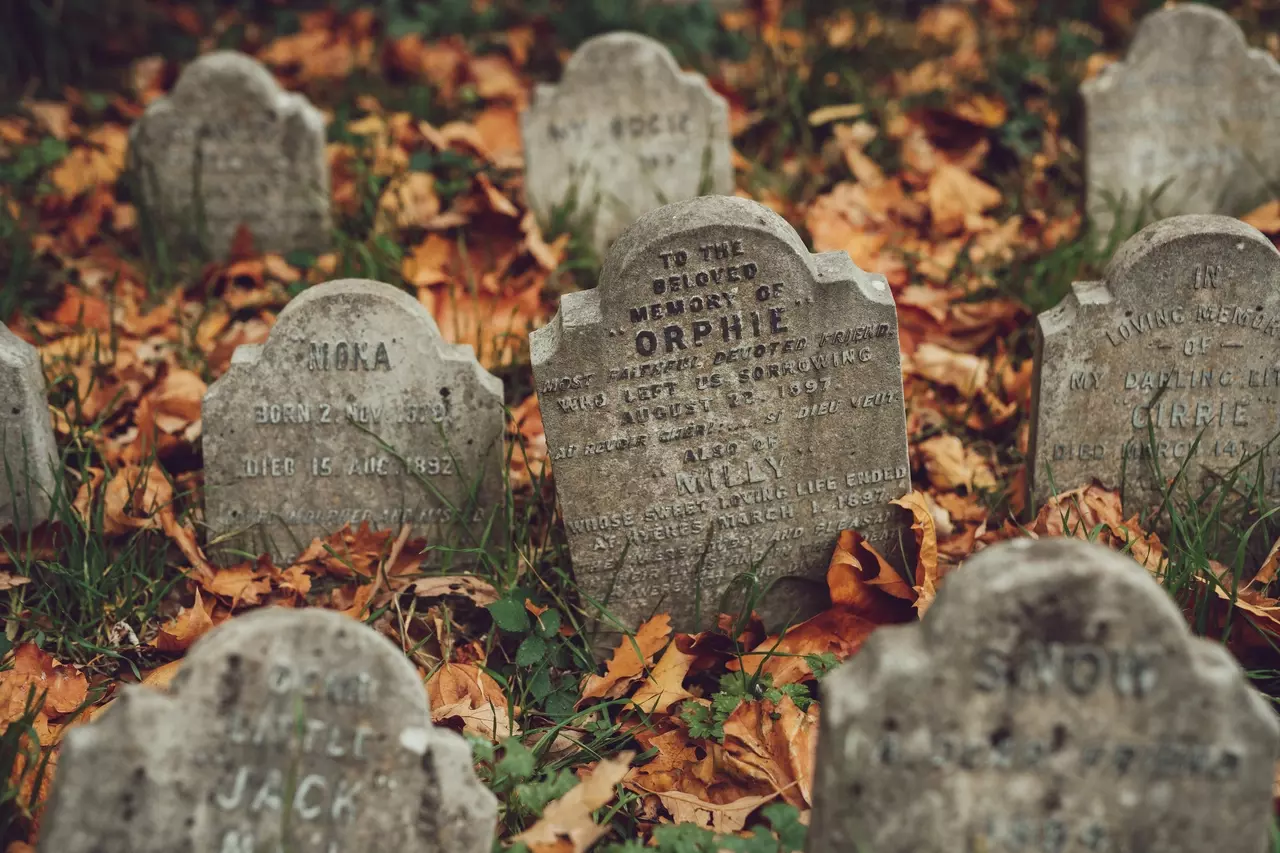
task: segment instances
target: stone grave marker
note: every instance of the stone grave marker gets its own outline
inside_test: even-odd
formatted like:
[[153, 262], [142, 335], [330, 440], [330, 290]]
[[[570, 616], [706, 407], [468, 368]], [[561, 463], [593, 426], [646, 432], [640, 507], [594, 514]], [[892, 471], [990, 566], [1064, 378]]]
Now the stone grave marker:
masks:
[[544, 225], [555, 219], [557, 210], [566, 210], [589, 232], [594, 248], [601, 256], [619, 233], [642, 214], [664, 204], [706, 194], [728, 195], [734, 193], [727, 103], [698, 73], [682, 72], [669, 51], [660, 42], [632, 32], [615, 32], [591, 38], [578, 48], [567, 63], [559, 85], [537, 84], [531, 104], [521, 117], [526, 163], [526, 190], [530, 206]]
[[[502, 436], [504, 423], [502, 383], [479, 365], [471, 348], [444, 342], [430, 313], [415, 299], [388, 284], [365, 280], [338, 280], [310, 288], [286, 305], [264, 345], [238, 347], [227, 372], [210, 387], [203, 402], [206, 521], [222, 561], [235, 560], [237, 552], [268, 553], [284, 566], [316, 537], [366, 522], [376, 529], [396, 529], [407, 522], [431, 544], [465, 548], [498, 547], [505, 539]], [[434, 552], [433, 564], [460, 566], [476, 558], [447, 550]]]
[[1125, 506], [1133, 511], [1155, 510], [1163, 499], [1165, 482], [1176, 476], [1195, 492], [1237, 470], [1239, 484], [1260, 482], [1261, 493], [1273, 502], [1280, 499], [1280, 290], [1280, 255], [1265, 236], [1240, 220], [1215, 215], [1188, 215], [1155, 222], [1126, 242], [1114, 256], [1101, 282], [1077, 282], [1061, 304], [1040, 315], [1029, 458], [1033, 503], [1037, 506], [1056, 491], [1064, 491], [1096, 479], [1122, 491]]
[[47, 519], [57, 476], [58, 455], [46, 397], [46, 387], [39, 352], [0, 323], [0, 531], [12, 526], [20, 531]]
[[759, 203], [734, 197], [702, 197], [653, 210], [631, 226], [611, 248], [596, 289], [565, 295], [553, 322], [531, 335], [531, 355], [552, 468], [577, 580], [587, 594], [633, 628], [654, 612], [669, 612], [679, 631], [710, 625], [736, 575], [757, 567], [763, 583], [778, 582], [757, 606], [772, 625], [802, 617], [826, 602], [825, 572], [840, 530], [857, 528], [890, 559], [901, 560], [899, 510], [888, 503], [910, 490], [895, 303], [884, 277], [860, 271], [843, 251], [811, 255], [787, 222]]
[[431, 724], [425, 685], [401, 651], [374, 630], [336, 611], [270, 608], [235, 617], [195, 643], [167, 694], [141, 686], [125, 686], [101, 719], [69, 730], [62, 743], [58, 769], [43, 823], [40, 850], [55, 853], [283, 853], [390, 850], [489, 853], [496, 819], [496, 799], [475, 777], [469, 747], [461, 736]]
[[1150, 575], [1129, 558], [1092, 543], [1071, 539], [1019, 540], [990, 547], [949, 576], [921, 623], [877, 629], [855, 656], [825, 679], [808, 853], [864, 850], [868, 853], [1199, 853], [1206, 850], [1261, 851], [1267, 849], [1274, 765], [1280, 754], [1280, 728], [1267, 702], [1250, 687], [1241, 669], [1221, 643], [1192, 637], [1178, 608]]
[[185, 68], [171, 93], [152, 102], [130, 132], [130, 160], [150, 225], [177, 250], [200, 250], [215, 258], [226, 257], [239, 227], [244, 224], [253, 235], [255, 248], [261, 252], [323, 251], [331, 241], [330, 185], [323, 117], [303, 96], [283, 91], [266, 68], [248, 55], [221, 50], [202, 56]]
[[1162, 8], [1143, 18], [1125, 58], [1082, 85], [1086, 116], [1086, 170], [1088, 215], [1104, 239], [1112, 230], [1116, 203], [1129, 213], [1163, 186], [1153, 208], [1157, 217], [1191, 213], [1244, 214], [1271, 198], [1280, 172], [1280, 64], [1267, 52], [1249, 48], [1238, 24], [1223, 11], [1204, 5], [1189, 3]]

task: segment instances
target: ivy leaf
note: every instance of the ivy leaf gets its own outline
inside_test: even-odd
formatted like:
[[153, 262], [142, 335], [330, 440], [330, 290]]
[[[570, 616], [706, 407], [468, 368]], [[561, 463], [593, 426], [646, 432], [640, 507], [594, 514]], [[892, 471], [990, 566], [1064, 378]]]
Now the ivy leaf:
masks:
[[542, 661], [547, 651], [547, 641], [536, 634], [529, 634], [521, 643], [516, 652], [515, 661], [516, 665], [522, 667], [530, 667]]
[[495, 772], [514, 780], [524, 780], [532, 776], [536, 765], [534, 753], [517, 738], [508, 738], [503, 743], [503, 756], [495, 767]]
[[522, 601], [509, 598], [503, 598], [486, 606], [493, 618], [495, 623], [500, 629], [509, 633], [526, 633], [530, 627], [530, 617]]

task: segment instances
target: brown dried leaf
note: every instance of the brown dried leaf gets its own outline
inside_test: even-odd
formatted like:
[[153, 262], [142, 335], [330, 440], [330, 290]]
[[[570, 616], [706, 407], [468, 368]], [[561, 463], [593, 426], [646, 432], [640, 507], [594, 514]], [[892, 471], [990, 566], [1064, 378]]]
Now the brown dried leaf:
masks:
[[214, 625], [213, 617], [214, 605], [213, 600], [206, 606], [197, 587], [192, 607], [182, 607], [178, 614], [160, 628], [159, 632], [150, 644], [161, 651], [172, 652], [182, 652], [187, 650], [195, 640], [209, 631]]
[[657, 614], [642, 625], [633, 636], [624, 636], [609, 661], [604, 676], [589, 674], [583, 681], [582, 700], [601, 698], [612, 699], [624, 695], [633, 683], [639, 679], [656, 654], [666, 643], [671, 633], [670, 616], [666, 614]]
[[628, 751], [603, 760], [575, 787], [563, 796], [547, 805], [541, 818], [525, 831], [511, 839], [528, 845], [532, 853], [585, 853], [608, 829], [594, 823], [592, 812], [610, 802], [617, 793], [616, 788], [626, 775], [635, 752]]
[[674, 703], [693, 697], [691, 693], [684, 689], [683, 683], [696, 656], [682, 651], [672, 642], [657, 662], [645, 683], [636, 691], [631, 701], [642, 710], [651, 713], [667, 713]]

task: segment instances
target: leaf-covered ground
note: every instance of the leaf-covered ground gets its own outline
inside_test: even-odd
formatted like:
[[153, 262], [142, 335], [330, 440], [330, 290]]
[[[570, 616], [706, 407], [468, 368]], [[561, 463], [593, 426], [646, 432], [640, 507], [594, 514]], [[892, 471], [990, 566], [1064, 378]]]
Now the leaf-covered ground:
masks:
[[[674, 850], [793, 850], [802, 846], [810, 799], [821, 677], [879, 625], [919, 618], [954, 565], [987, 543], [1015, 536], [1080, 535], [1129, 551], [1165, 582], [1198, 632], [1227, 641], [1261, 689], [1279, 696], [1276, 522], [1230, 493], [1189, 510], [1121, 505], [1117, 495], [1087, 484], [1031, 516], [1023, 504], [1032, 316], [1060, 299], [1072, 279], [1096, 277], [1114, 245], [1140, 225], [1140, 210], [1100, 244], [1085, 237], [1078, 83], [1120, 54], [1145, 3], [1044, 3], [986, 0], [960, 5], [891, 4], [898, 17], [863, 3], [765, 1], [743, 12], [578, 0], [352, 4], [305, 12], [290, 4], [68, 2], [49, 20], [20, 0], [0, 30], [6, 73], [0, 135], [0, 317], [41, 350], [65, 472], [53, 522], [25, 536], [8, 534], [1, 562], [0, 839], [11, 853], [30, 849], [62, 732], [108, 708], [121, 685], [140, 681], [163, 689], [192, 641], [236, 613], [266, 605], [329, 607], [366, 621], [401, 645], [425, 678], [435, 721], [471, 735], [479, 771], [502, 800], [501, 843], [546, 853], [651, 843]], [[746, 607], [700, 635], [675, 634], [660, 614], [627, 639], [603, 668], [593, 664], [580, 630], [588, 617], [572, 583], [529, 366], [527, 332], [550, 319], [561, 293], [593, 285], [599, 262], [562, 221], [541, 229], [525, 208], [518, 116], [536, 81], [555, 81], [566, 55], [587, 36], [618, 27], [641, 30], [666, 41], [683, 65], [703, 71], [730, 103], [737, 191], [780, 212], [817, 251], [846, 250], [862, 268], [886, 274], [898, 303], [914, 491], [904, 499], [921, 548], [913, 576], [901, 577], [847, 531], [829, 567], [830, 610], [771, 636]], [[239, 345], [263, 342], [278, 311], [307, 285], [345, 276], [376, 278], [416, 294], [451, 340], [472, 345], [507, 387], [513, 548], [470, 577], [422, 571], [424, 544], [399, 531], [347, 530], [314, 544], [290, 567], [259, 559], [217, 571], [206, 562], [201, 514], [201, 397]], [[129, 126], [193, 56], [218, 46], [252, 53], [325, 111], [338, 231], [333, 253], [264, 257], [244, 238], [225, 264], [172, 255], [145, 227], [124, 171]], [[1258, 46], [1277, 48], [1259, 10], [1232, 7]], [[1280, 205], [1267, 205], [1247, 218], [1267, 233], [1280, 233]], [[763, 592], [743, 577], [747, 603]]]

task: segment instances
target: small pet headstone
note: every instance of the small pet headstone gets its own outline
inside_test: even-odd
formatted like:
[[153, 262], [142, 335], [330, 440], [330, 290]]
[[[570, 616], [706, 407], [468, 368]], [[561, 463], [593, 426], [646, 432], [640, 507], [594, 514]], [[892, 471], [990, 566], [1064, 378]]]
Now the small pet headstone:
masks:
[[139, 186], [147, 223], [172, 251], [199, 251], [217, 259], [226, 257], [241, 225], [252, 235], [255, 249], [261, 252], [323, 251], [329, 245], [331, 228], [329, 167], [326, 160], [323, 116], [302, 96], [282, 91], [269, 71], [252, 57], [229, 51], [219, 51], [204, 55], [185, 68], [171, 94], [154, 100], [130, 132], [130, 163]]
[[1034, 850], [1061, 853], [1264, 851], [1268, 843], [1275, 762], [1280, 753], [1277, 717], [1221, 643], [1192, 636], [1181, 612], [1154, 578], [1133, 560], [1099, 545], [1072, 539], [1018, 540], [991, 546], [950, 574], [921, 623], [878, 628], [853, 658], [825, 679], [808, 853], [871, 851], [875, 853], [1011, 853]]
[[221, 562], [266, 552], [284, 566], [316, 537], [366, 523], [376, 530], [395, 530], [407, 523], [438, 548], [432, 552], [435, 563], [457, 566], [475, 559], [468, 549], [497, 547], [505, 538], [502, 436], [504, 423], [502, 382], [481, 367], [470, 347], [445, 343], [430, 313], [411, 296], [389, 285], [369, 280], [338, 280], [310, 288], [286, 305], [264, 344], [237, 348], [228, 371], [209, 388], [203, 403], [206, 521]]
[[642, 214], [664, 204], [707, 194], [732, 195], [733, 185], [727, 103], [700, 74], [681, 71], [669, 51], [657, 41], [635, 33], [621, 32], [600, 35], [583, 43], [566, 64], [560, 84], [538, 84], [531, 105], [521, 116], [526, 164], [526, 190], [531, 208], [546, 226], [561, 216], [575, 227], [588, 228], [592, 246], [601, 257], [615, 238]]

